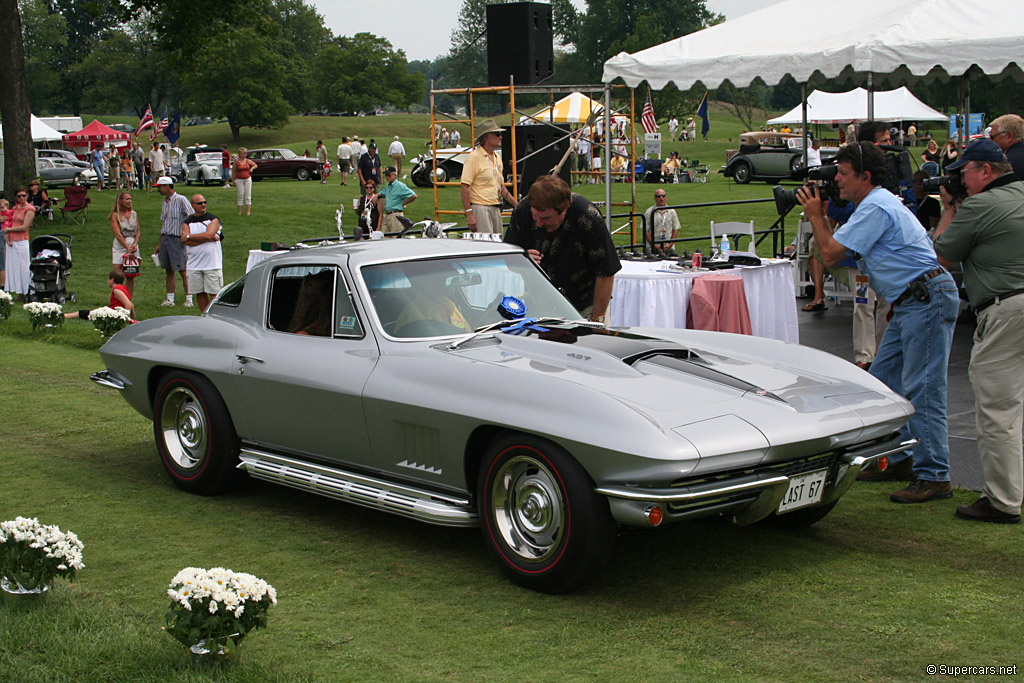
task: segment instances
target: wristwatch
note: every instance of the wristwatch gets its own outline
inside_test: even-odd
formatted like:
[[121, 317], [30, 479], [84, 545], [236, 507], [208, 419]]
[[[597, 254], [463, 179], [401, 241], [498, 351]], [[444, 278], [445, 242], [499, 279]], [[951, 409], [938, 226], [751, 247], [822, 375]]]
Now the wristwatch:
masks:
[[593, 322], [604, 323], [607, 316], [603, 315], [599, 315], [601, 316], [591, 316], [590, 320]]

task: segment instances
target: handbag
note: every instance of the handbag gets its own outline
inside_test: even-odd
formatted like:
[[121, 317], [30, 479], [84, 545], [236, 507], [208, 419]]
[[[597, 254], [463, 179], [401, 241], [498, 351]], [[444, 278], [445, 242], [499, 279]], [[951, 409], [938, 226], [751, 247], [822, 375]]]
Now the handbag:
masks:
[[125, 254], [122, 258], [122, 272], [127, 277], [133, 278], [138, 276], [140, 272], [140, 261], [138, 257], [132, 254]]

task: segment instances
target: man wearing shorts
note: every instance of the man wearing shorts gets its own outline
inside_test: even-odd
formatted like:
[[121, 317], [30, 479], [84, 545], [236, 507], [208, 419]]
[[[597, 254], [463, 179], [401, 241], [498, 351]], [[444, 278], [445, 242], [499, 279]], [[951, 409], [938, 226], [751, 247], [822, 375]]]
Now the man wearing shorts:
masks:
[[353, 155], [353, 151], [349, 139], [346, 135], [342, 140], [337, 149], [338, 168], [341, 176], [341, 185], [347, 185], [347, 181], [348, 175], [351, 169], [351, 159]]
[[220, 240], [221, 224], [219, 218], [207, 212], [207, 201], [200, 193], [192, 197], [191, 205], [194, 213], [186, 218], [182, 227], [181, 242], [185, 245], [187, 253], [187, 269], [188, 291], [196, 296], [200, 309], [205, 312], [214, 296], [223, 288], [222, 263], [222, 252]]
[[158, 256], [159, 265], [166, 271], [166, 298], [160, 306], [175, 306], [175, 272], [180, 273], [185, 294], [184, 306], [188, 308], [193, 306], [192, 297], [189, 293], [186, 268], [187, 264], [187, 254], [185, 245], [181, 241], [182, 227], [186, 218], [192, 214], [193, 210], [188, 200], [183, 196], [175, 192], [173, 181], [170, 177], [162, 176], [155, 181], [156, 189], [164, 198], [161, 208], [161, 225], [160, 240], [154, 253]]
[[153, 143], [148, 156], [150, 163], [150, 169], [153, 186], [155, 186], [160, 178], [164, 176], [164, 156], [162, 151], [155, 142]]
[[221, 178], [224, 183], [223, 188], [230, 188], [230, 179], [231, 157], [230, 153], [226, 144], [221, 144], [222, 168], [222, 176]]

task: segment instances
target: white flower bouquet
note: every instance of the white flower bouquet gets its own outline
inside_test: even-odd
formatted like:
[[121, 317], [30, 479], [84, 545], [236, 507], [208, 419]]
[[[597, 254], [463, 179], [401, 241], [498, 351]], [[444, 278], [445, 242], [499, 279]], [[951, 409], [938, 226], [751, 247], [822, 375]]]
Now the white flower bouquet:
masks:
[[12, 310], [12, 297], [5, 290], [0, 290], [0, 320], [9, 318]]
[[234, 655], [242, 639], [252, 630], [266, 626], [268, 609], [277, 602], [276, 590], [267, 582], [252, 575], [218, 567], [211, 570], [189, 567], [180, 571], [172, 580], [167, 592], [172, 601], [166, 616], [168, 633], [196, 653], [212, 651], [229, 658]]
[[105, 306], [90, 311], [89, 318], [95, 327], [101, 334], [104, 338], [108, 338], [125, 327], [132, 322], [131, 316], [127, 309], [121, 308], [112, 308]]
[[58, 526], [40, 524], [39, 519], [18, 517], [14, 520], [0, 522], [0, 574], [16, 589], [28, 590], [43, 589], [57, 576], [72, 580], [77, 571], [84, 568], [82, 553], [84, 545], [73, 532], [62, 532]]
[[46, 326], [51, 327], [56, 327], [62, 324], [64, 319], [63, 315], [62, 308], [59, 304], [51, 302], [32, 302], [24, 304], [23, 308], [29, 315], [32, 324], [33, 330]]

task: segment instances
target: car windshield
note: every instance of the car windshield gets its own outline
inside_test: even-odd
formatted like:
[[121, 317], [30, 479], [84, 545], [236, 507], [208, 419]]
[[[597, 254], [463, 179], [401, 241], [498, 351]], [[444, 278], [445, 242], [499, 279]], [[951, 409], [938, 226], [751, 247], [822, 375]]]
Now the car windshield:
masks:
[[505, 320], [498, 311], [498, 306], [504, 296], [516, 297], [526, 304], [526, 317], [578, 319], [580, 315], [524, 253], [480, 256], [467, 256], [392, 263], [363, 267], [361, 273], [378, 320], [385, 333], [392, 337], [408, 339], [472, 333], [475, 329]]
[[299, 157], [296, 153], [289, 149], [280, 149], [282, 150], [277, 150], [282, 157], [286, 159], [291, 159]]

